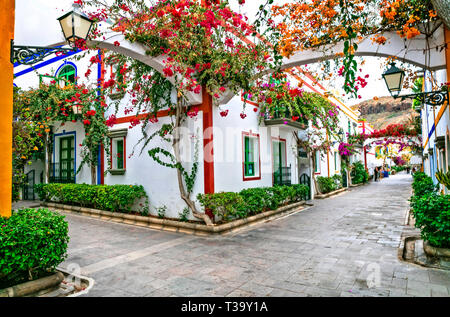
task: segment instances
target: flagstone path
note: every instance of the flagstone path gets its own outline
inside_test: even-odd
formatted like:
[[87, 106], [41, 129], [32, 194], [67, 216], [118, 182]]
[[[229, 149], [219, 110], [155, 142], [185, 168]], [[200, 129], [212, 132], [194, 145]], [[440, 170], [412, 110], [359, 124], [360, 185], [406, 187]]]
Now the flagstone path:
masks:
[[226, 236], [202, 237], [153, 230], [122, 224], [113, 223], [71, 214], [65, 215], [69, 223], [70, 237], [68, 258], [60, 267], [79, 266], [82, 274], [95, 279], [95, 284], [86, 296], [323, 296], [450, 296], [450, 271], [430, 269], [400, 261], [397, 256], [403, 230], [413, 230], [404, 224], [411, 190], [411, 176], [403, 174], [390, 177], [379, 182], [356, 188], [327, 199], [314, 201], [314, 206], [287, 217], [260, 224]]

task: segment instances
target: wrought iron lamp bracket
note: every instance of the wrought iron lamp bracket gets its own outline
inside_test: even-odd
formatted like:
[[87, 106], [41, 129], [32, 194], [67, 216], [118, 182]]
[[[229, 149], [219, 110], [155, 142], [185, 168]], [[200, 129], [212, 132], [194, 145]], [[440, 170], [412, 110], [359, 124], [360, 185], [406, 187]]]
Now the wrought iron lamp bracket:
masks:
[[14, 45], [14, 40], [11, 40], [11, 54], [10, 59], [11, 63], [18, 63], [24, 65], [31, 65], [38, 62], [43, 60], [46, 57], [52, 54], [56, 53], [60, 53], [64, 54], [77, 51], [78, 50], [76, 47], [72, 48], [47, 47], [31, 46], [18, 46]]
[[433, 107], [437, 107], [442, 105], [446, 102], [448, 103], [450, 99], [449, 98], [449, 92], [447, 91], [434, 91], [432, 92], [425, 92], [419, 93], [400, 96], [394, 96], [395, 99], [400, 98], [401, 98], [402, 101], [408, 98], [415, 99], [422, 103], [423, 104], [429, 105]]

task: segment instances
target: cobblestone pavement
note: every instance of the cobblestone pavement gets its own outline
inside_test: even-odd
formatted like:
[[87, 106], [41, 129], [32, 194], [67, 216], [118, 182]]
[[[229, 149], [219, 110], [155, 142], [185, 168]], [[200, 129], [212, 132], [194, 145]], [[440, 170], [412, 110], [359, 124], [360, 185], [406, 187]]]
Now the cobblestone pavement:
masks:
[[94, 279], [96, 283], [86, 296], [284, 296], [449, 296], [450, 286], [450, 272], [425, 268], [400, 261], [396, 258], [411, 193], [411, 175], [396, 175], [376, 183], [354, 188], [342, 194], [323, 200], [314, 200], [314, 206], [287, 217], [260, 224], [226, 236], [212, 237], [200, 237], [152, 230], [68, 214], [70, 236], [69, 257], [61, 266], [66, 268], [71, 264], [78, 264], [81, 268], [81, 273]]

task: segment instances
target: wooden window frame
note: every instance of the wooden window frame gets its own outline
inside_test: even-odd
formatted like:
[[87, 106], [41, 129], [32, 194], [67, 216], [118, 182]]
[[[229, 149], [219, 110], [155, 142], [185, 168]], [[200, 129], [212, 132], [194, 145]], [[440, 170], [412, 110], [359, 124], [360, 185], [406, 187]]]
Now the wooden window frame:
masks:
[[[261, 169], [260, 148], [260, 138], [259, 134], [252, 133], [251, 129], [249, 133], [244, 131], [242, 133], [242, 169], [243, 181], [247, 181], [260, 180], [261, 178]], [[246, 176], [245, 173], [246, 158], [245, 141], [246, 138], [250, 138], [257, 139], [258, 145], [257, 150], [258, 148], [258, 151], [257, 155], [254, 155], [255, 173], [256, 174], [256, 164], [258, 164], [258, 173], [257, 175], [251, 176]]]

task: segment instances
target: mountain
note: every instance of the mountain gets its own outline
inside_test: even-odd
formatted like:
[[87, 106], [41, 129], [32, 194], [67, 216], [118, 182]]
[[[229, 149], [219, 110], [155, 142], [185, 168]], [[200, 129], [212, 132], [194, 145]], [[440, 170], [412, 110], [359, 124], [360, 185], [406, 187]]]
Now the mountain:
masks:
[[352, 110], [359, 110], [361, 114], [360, 117], [365, 119], [372, 125], [374, 129], [382, 129], [391, 124], [405, 123], [413, 116], [418, 116], [418, 113], [412, 109], [412, 100], [401, 101], [400, 99], [395, 99], [391, 97], [379, 97], [379, 98], [367, 100], [352, 106]]

